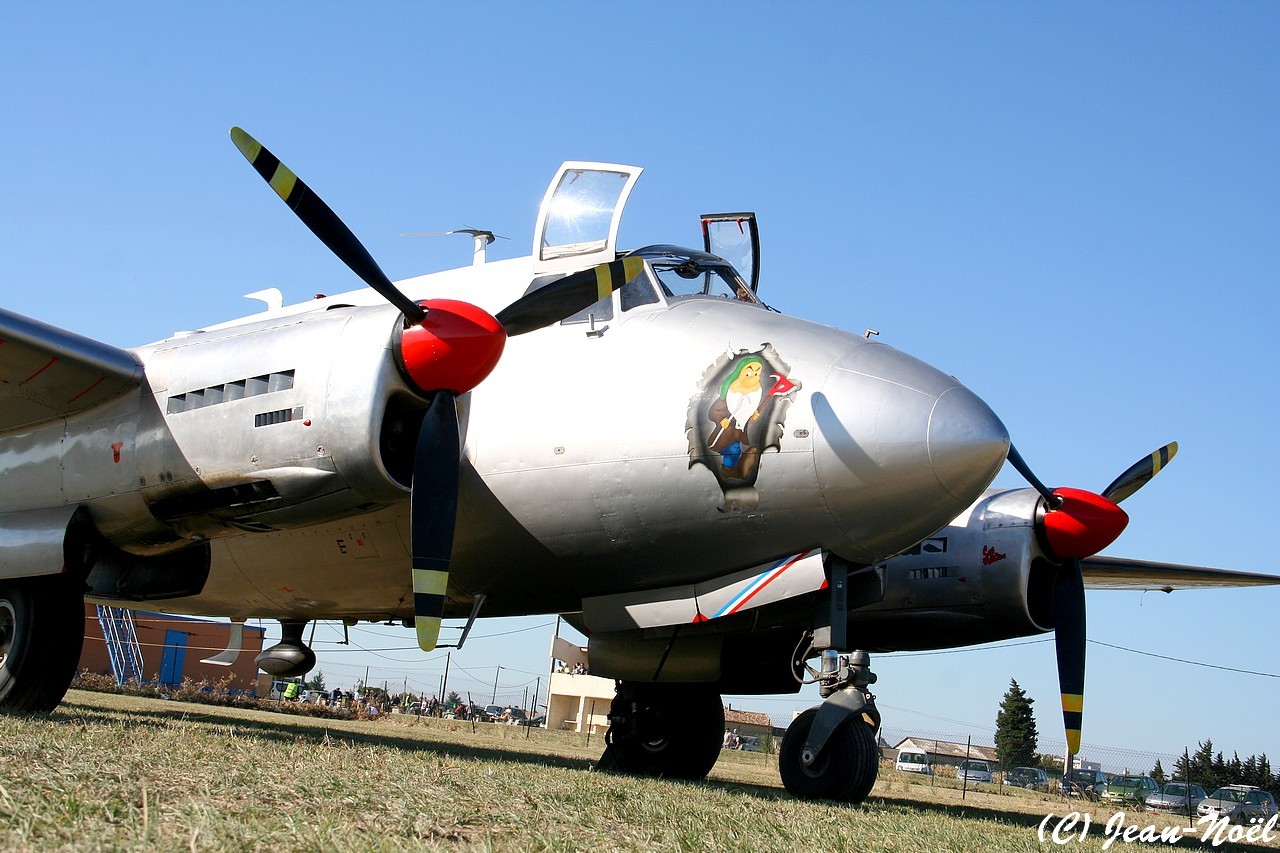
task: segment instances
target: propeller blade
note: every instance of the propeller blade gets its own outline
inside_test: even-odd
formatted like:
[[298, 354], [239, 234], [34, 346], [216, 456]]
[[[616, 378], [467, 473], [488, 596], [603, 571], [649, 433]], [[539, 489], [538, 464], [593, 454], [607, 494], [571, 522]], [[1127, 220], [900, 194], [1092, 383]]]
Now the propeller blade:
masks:
[[631, 256], [569, 275], [523, 296], [494, 315], [506, 330], [508, 337], [523, 334], [547, 326], [574, 315], [623, 286], [643, 271], [643, 261], [640, 257]]
[[415, 455], [411, 495], [412, 574], [416, 633], [419, 645], [424, 651], [431, 651], [437, 646], [444, 606], [457, 512], [460, 444], [457, 414], [453, 394], [441, 392], [435, 395], [423, 419]]
[[1007, 458], [1012, 465], [1045, 500], [1049, 509], [1055, 508], [1061, 504], [1061, 500], [1039, 480], [1012, 443], [1011, 443], [1008, 451]]
[[1164, 446], [1137, 462], [1119, 476], [1102, 492], [1102, 496], [1118, 504], [1140, 489], [1165, 467], [1174, 457], [1179, 449], [1176, 440]]
[[1055, 641], [1061, 698], [1068, 754], [1079, 754], [1082, 720], [1085, 667], [1086, 626], [1084, 588], [1080, 560], [1073, 559], [1066, 562], [1059, 572], [1054, 594]]
[[426, 312], [396, 288], [356, 237], [326, 203], [272, 153], [239, 127], [232, 127], [230, 133], [233, 142], [254, 168], [308, 228], [345, 264], [367, 284], [389, 302], [396, 306], [411, 324], [420, 323]]

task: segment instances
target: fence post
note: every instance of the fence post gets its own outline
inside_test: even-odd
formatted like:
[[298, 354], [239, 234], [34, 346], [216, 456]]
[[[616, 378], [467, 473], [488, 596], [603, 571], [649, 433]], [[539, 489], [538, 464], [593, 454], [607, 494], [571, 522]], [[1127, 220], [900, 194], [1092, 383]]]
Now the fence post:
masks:
[[[931, 788], [935, 787], [936, 783], [936, 768], [930, 773], [931, 783]], [[935, 738], [935, 748], [934, 753], [935, 759], [938, 755], [938, 742]], [[932, 765], [928, 763], [928, 756], [926, 753], [926, 765], [932, 767]]]
[[1184, 746], [1184, 753], [1187, 757], [1185, 764], [1185, 778], [1187, 806], [1188, 828], [1195, 828], [1192, 821], [1191, 804], [1191, 780], [1190, 775], [1191, 763], [1189, 759], [1189, 750]]
[[537, 701], [540, 690], [540, 675], [536, 683], [533, 704], [526, 721], [526, 740], [529, 739], [532, 720], [536, 716]]

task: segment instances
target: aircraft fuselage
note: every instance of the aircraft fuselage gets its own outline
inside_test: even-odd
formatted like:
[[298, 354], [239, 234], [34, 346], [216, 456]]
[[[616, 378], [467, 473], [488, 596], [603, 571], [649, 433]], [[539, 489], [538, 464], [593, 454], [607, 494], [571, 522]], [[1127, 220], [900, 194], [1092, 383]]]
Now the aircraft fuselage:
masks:
[[[458, 405], [466, 440], [449, 612], [465, 615], [475, 594], [486, 594], [485, 616], [576, 610], [583, 597], [698, 581], [811, 548], [825, 548], [854, 563], [875, 563], [945, 525], [989, 483], [1006, 455], [1007, 436], [990, 409], [952, 378], [883, 344], [731, 299], [665, 296], [632, 307], [615, 295], [606, 320], [570, 321], [510, 340], [499, 367]], [[20, 483], [23, 506], [88, 506], [98, 529], [122, 551], [145, 557], [209, 548], [209, 576], [200, 594], [166, 598], [164, 610], [235, 617], [382, 618], [410, 616], [407, 453], [424, 403], [405, 385], [390, 356], [399, 313], [358, 291], [167, 339], [135, 351], [145, 364], [150, 386], [105, 408], [0, 441], [9, 483]], [[411, 298], [461, 292], [481, 306], [509, 301], [527, 283], [513, 260], [402, 282]], [[50, 455], [61, 455], [59, 482], [48, 478]]]

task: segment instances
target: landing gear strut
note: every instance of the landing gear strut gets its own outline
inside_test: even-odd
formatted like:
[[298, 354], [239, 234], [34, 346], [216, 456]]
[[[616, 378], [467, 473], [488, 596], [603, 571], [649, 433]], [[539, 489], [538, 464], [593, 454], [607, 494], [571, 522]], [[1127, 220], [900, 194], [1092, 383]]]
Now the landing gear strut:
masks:
[[779, 753], [779, 770], [785, 788], [795, 796], [861, 802], [869, 793], [877, 777], [879, 753], [875, 735], [880, 725], [880, 716], [868, 688], [877, 678], [870, 670], [870, 655], [862, 650], [843, 656], [832, 648], [822, 652], [820, 671], [815, 672], [821, 695], [827, 699], [822, 705], [805, 711], [794, 720], [784, 736]]
[[59, 704], [74, 676], [81, 652], [84, 634], [83, 583], [67, 575], [7, 580], [0, 584], [0, 708], [26, 712], [49, 712]]
[[701, 684], [655, 684], [623, 681], [619, 683], [609, 714], [610, 727], [606, 735], [606, 747], [597, 769], [624, 773], [691, 780], [703, 779], [715, 764], [723, 742], [724, 716], [719, 693], [714, 688]]

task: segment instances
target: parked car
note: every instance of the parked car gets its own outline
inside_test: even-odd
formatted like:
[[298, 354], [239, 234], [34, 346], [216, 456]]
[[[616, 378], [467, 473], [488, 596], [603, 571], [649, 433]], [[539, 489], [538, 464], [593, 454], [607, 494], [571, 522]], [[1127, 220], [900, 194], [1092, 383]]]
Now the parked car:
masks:
[[1145, 802], [1145, 807], [1148, 811], [1175, 814], [1194, 814], [1206, 797], [1204, 789], [1199, 785], [1193, 784], [1189, 786], [1182, 782], [1169, 782], [1164, 785], [1159, 792], [1148, 797]]
[[483, 711], [483, 716], [477, 718], [482, 721], [486, 721], [490, 722], [499, 720], [505, 712], [506, 706], [495, 704], [486, 705]]
[[1159, 791], [1160, 787], [1151, 776], [1128, 774], [1114, 777], [1109, 781], [1102, 795], [1104, 801], [1117, 804], [1130, 804], [1142, 807], [1148, 797]]
[[957, 779], [978, 783], [993, 783], [993, 775], [989, 764], [985, 761], [973, 759], [969, 759], [961, 763], [957, 770]]
[[1199, 805], [1197, 812], [1199, 816], [1226, 817], [1230, 822], [1243, 823], [1264, 823], [1277, 813], [1277, 804], [1273, 795], [1254, 786], [1240, 785], [1228, 785], [1215, 791]]
[[933, 770], [930, 764], [926, 753], [904, 751], [899, 753], [895, 765], [895, 769], [907, 772], [918, 773], [929, 775], [933, 775]]
[[1003, 785], [1018, 787], [1038, 791], [1047, 792], [1049, 788], [1047, 773], [1041, 768], [1037, 767], [1016, 767], [1005, 774]]
[[1098, 770], [1077, 768], [1068, 772], [1062, 782], [1063, 790], [1068, 796], [1075, 796], [1091, 800], [1099, 798], [1106, 789], [1108, 778], [1102, 771]]

